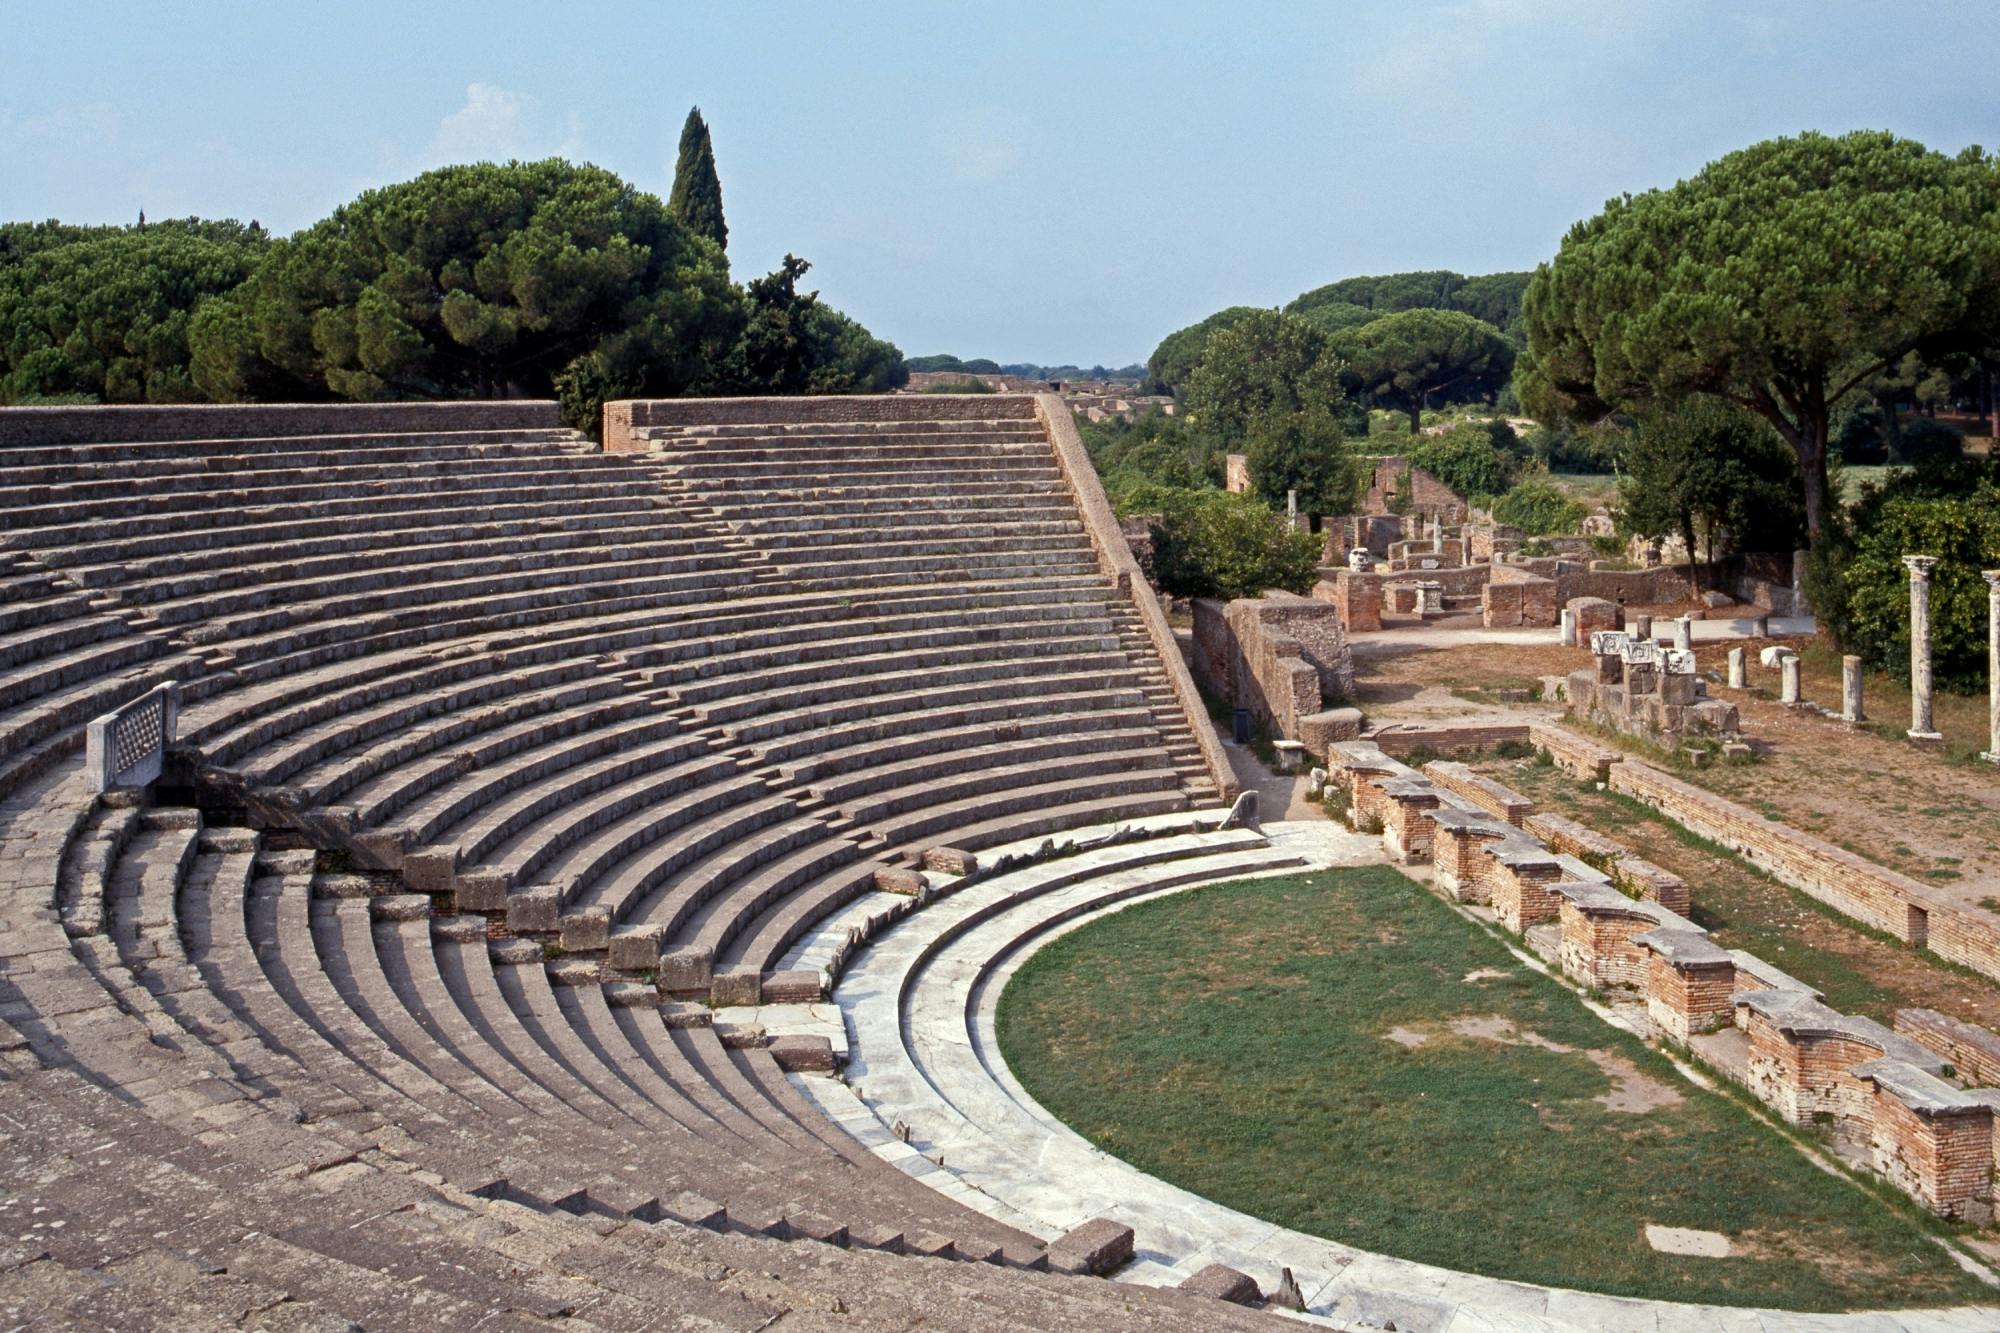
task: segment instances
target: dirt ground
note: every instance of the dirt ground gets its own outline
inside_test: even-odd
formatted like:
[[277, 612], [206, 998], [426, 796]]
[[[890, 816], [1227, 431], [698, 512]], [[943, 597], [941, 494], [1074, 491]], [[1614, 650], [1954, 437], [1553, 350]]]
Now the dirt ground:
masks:
[[[1984, 699], [1939, 695], [1938, 723], [1951, 740], [1946, 755], [1920, 749], [1904, 739], [1909, 698], [1879, 674], [1867, 681], [1866, 708], [1877, 724], [1855, 729], [1821, 715], [1787, 709], [1774, 701], [1778, 672], [1754, 665], [1762, 640], [1695, 644], [1700, 668], [1723, 676], [1727, 649], [1739, 643], [1750, 652], [1750, 690], [1732, 691], [1711, 681], [1711, 694], [1738, 704], [1743, 732], [1759, 750], [1758, 762], [1676, 772], [1679, 776], [1926, 882], [1956, 901], [2000, 912], [2000, 769], [1975, 759], [1958, 759], [1984, 726]], [[1547, 674], [1563, 674], [1589, 665], [1588, 652], [1554, 645], [1473, 645], [1427, 650], [1404, 643], [1371, 645], [1365, 636], [1354, 640], [1358, 704], [1373, 722], [1436, 722], [1476, 715], [1557, 718], [1559, 707], [1511, 697]], [[1804, 697], [1839, 707], [1839, 656], [1826, 646], [1792, 638], [1785, 643], [1804, 648]]]

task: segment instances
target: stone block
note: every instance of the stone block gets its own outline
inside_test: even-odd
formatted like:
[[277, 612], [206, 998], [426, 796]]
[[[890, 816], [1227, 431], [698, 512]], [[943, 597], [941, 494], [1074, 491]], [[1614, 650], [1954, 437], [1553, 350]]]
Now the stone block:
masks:
[[708, 949], [688, 948], [674, 951], [660, 957], [657, 987], [663, 993], [673, 995], [706, 994], [711, 986], [713, 955]]
[[573, 952], [595, 952], [608, 948], [610, 934], [611, 914], [608, 906], [596, 905], [562, 915], [560, 919], [560, 943], [565, 950]]
[[620, 929], [609, 936], [607, 944], [607, 966], [620, 971], [649, 971], [659, 967], [663, 929], [659, 924], [644, 924]]
[[1178, 1284], [1178, 1290], [1192, 1294], [1246, 1306], [1254, 1306], [1262, 1302], [1263, 1294], [1254, 1279], [1240, 1271], [1220, 1263], [1211, 1263]]
[[457, 876], [454, 882], [454, 894], [457, 905], [461, 911], [480, 912], [498, 912], [506, 910], [511, 887], [511, 877], [503, 872], [481, 871]]
[[823, 997], [823, 974], [816, 969], [795, 969], [764, 973], [761, 986], [762, 1002], [775, 1004], [792, 1003], [816, 1003]]
[[945, 846], [926, 849], [921, 857], [924, 868], [957, 876], [964, 876], [976, 873], [979, 864], [976, 854], [971, 851]]
[[753, 1006], [762, 1002], [762, 972], [753, 968], [737, 968], [713, 975], [710, 985], [710, 1002], [714, 1007]]
[[1070, 1230], [1050, 1244], [1047, 1251], [1052, 1271], [1071, 1274], [1105, 1276], [1132, 1260], [1134, 1251], [1134, 1233], [1132, 1228], [1102, 1217], [1089, 1220]]
[[534, 886], [510, 895], [506, 908], [508, 929], [517, 934], [540, 933], [553, 933], [559, 930], [561, 923], [561, 892], [553, 886]]
[[443, 893], [454, 889], [459, 850], [454, 846], [431, 846], [406, 852], [402, 856], [400, 868], [405, 882], [412, 891], [426, 893]]
[[873, 885], [876, 890], [913, 897], [928, 885], [924, 875], [917, 871], [900, 867], [884, 867], [876, 870], [873, 876]]
[[832, 1073], [836, 1066], [833, 1050], [829, 1039], [821, 1036], [796, 1034], [773, 1037], [766, 1048], [780, 1067], [790, 1072]]
[[713, 1026], [713, 1012], [705, 1005], [693, 1003], [669, 1002], [660, 1006], [661, 1019], [666, 1028], [677, 1030], [708, 1028]]

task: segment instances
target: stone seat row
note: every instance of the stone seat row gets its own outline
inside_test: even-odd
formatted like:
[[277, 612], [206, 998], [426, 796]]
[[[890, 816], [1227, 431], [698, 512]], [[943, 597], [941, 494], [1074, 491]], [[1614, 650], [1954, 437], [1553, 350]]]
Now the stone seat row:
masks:
[[[1386, 844], [1404, 861], [1433, 861], [1439, 884], [1458, 900], [1490, 906], [1505, 927], [1520, 934], [1552, 920], [1558, 931], [1555, 954], [1565, 974], [1585, 986], [1640, 998], [1656, 1035], [1693, 1051], [1738, 1082], [1789, 1124], [1827, 1126], [1836, 1150], [1852, 1163], [1872, 1170], [1940, 1215], [1978, 1220], [1991, 1218], [2000, 1140], [1994, 1129], [2000, 1089], [1968, 1088], [1950, 1082], [1946, 1059], [1873, 1020], [1832, 1010], [1816, 991], [1746, 951], [1726, 949], [1657, 896], [1686, 890], [1676, 877], [1627, 872], [1623, 891], [1598, 869], [1543, 845], [1532, 831], [1543, 817], [1524, 817], [1521, 826], [1432, 786], [1431, 781], [1364, 741], [1332, 746], [1330, 779], [1345, 789], [1356, 828], [1380, 822]], [[1518, 812], [1528, 802], [1489, 782], [1480, 793], [1490, 807]], [[1444, 776], [1461, 790], [1470, 785], [1448, 765]], [[1600, 852], [1609, 840], [1591, 835]]]
[[[340, 1172], [405, 1118], [427, 1172], [490, 1196], [662, 1227], [676, 1198], [694, 1221], [756, 1231], [995, 1258], [1018, 1240], [874, 1160], [802, 1100], [775, 1060], [819, 1059], [810, 1048], [734, 1046], [663, 1001], [662, 981], [705, 971], [696, 995], [787, 993], [780, 963], [817, 921], [943, 845], [977, 848], [1110, 818], [1186, 808], [1188, 740], [1161, 730], [1163, 678], [1077, 522], [1036, 422], [1019, 417], [994, 439], [890, 442], [886, 423], [835, 432], [848, 445], [802, 471], [769, 440], [738, 436], [727, 492], [658, 458], [601, 459], [571, 441], [378, 441], [371, 461], [318, 442], [215, 458], [215, 481], [148, 448], [123, 494], [112, 476], [34, 474], [47, 491], [18, 510], [49, 521], [7, 540], [63, 564], [55, 578], [17, 554], [0, 570], [63, 606], [18, 614], [11, 665], [62, 681], [61, 653], [132, 641], [146, 654], [95, 682], [99, 703], [151, 665], [183, 680], [184, 729], [173, 772], [219, 804], [391, 871], [316, 875], [310, 853], [250, 849], [161, 813], [141, 818], [116, 857], [97, 810], [74, 826], [111, 872], [64, 898], [89, 983], [144, 1018], [103, 1052], [106, 1083], [170, 1087], [175, 1112], [204, 1108], [207, 1142], [245, 1155], [307, 1155]], [[943, 473], [916, 502], [865, 460], [874, 439], [902, 463]], [[56, 1016], [86, 978], [74, 976], [23, 1003]], [[69, 711], [40, 738], [67, 744], [85, 717]]]
[[[257, 1113], [233, 1095], [211, 1102], [276, 1119], [306, 1112], [299, 1126], [332, 1125], [324, 1152], [343, 1153], [359, 1123], [380, 1128], [380, 1104], [404, 1133], [443, 1130], [451, 1172], [491, 1172], [463, 1160], [468, 1147], [452, 1129], [469, 1113], [551, 1125], [542, 1163], [563, 1162], [610, 1200], [638, 1197], [597, 1164], [622, 1159], [681, 1195], [698, 1186], [736, 1200], [735, 1220], [765, 1234], [786, 1234], [818, 1216], [796, 1202], [803, 1191], [848, 1204], [857, 1220], [818, 1228], [892, 1243], [892, 1233], [862, 1220], [872, 1212], [956, 1229], [957, 1240], [931, 1229], [911, 1233], [926, 1251], [1036, 1263], [1040, 1245], [968, 1215], [890, 1173], [856, 1171], [839, 1138], [812, 1134], [766, 1052], [728, 1050], [707, 1030], [670, 1031], [654, 1009], [627, 1010], [622, 1028], [594, 988], [557, 996], [543, 971], [541, 951], [488, 946], [483, 923], [433, 922], [399, 898], [340, 897], [315, 884], [312, 853], [259, 855], [249, 831], [219, 831], [204, 840], [196, 811], [103, 807], [87, 814], [77, 840], [96, 855], [70, 857], [64, 919], [87, 974], [141, 1016], [154, 1040], [171, 1034], [208, 1078], [247, 1088]], [[306, 1045], [299, 1023], [314, 1025], [336, 1050], [374, 1050], [375, 1075], [394, 1097], [355, 1078], [323, 1087], [291, 1048]], [[274, 958], [283, 958], [286, 978], [317, 994], [285, 1016], [231, 1007], [221, 996], [269, 995]], [[102, 884], [96, 921], [71, 908], [93, 878]], [[287, 1027], [293, 1043], [265, 1044], [263, 1022]], [[619, 1136], [640, 1129], [639, 1148], [609, 1156]], [[683, 1200], [693, 1222], [718, 1223], [718, 1214]], [[737, 1159], [702, 1169], [710, 1152], [732, 1148]], [[87, 1062], [86, 1033], [77, 1030], [69, 1053]]]

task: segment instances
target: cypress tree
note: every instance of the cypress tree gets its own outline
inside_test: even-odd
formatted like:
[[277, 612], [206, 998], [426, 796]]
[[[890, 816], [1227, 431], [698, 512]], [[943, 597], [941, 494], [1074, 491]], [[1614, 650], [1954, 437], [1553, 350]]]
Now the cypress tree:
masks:
[[726, 249], [727, 229], [724, 219], [720, 186], [708, 127], [697, 107], [690, 110], [681, 135], [676, 170], [668, 205], [671, 216], [696, 234], [708, 237]]

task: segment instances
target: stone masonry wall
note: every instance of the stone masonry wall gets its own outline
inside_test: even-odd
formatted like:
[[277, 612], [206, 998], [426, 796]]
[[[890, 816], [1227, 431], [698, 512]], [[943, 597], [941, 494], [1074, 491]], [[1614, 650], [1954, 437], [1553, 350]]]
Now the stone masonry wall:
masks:
[[260, 438], [311, 435], [363, 435], [482, 430], [555, 429], [561, 425], [557, 404], [547, 399], [392, 403], [129, 405], [0, 408], [0, 448], [91, 443]]

